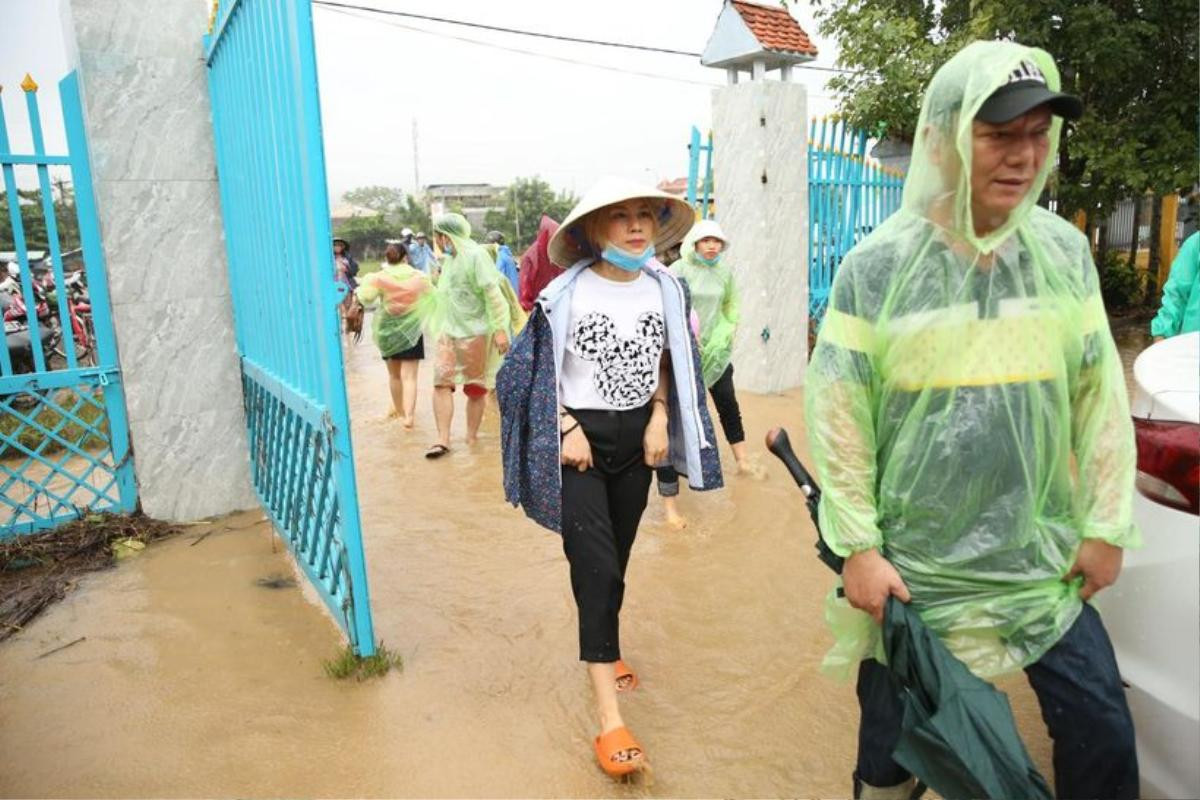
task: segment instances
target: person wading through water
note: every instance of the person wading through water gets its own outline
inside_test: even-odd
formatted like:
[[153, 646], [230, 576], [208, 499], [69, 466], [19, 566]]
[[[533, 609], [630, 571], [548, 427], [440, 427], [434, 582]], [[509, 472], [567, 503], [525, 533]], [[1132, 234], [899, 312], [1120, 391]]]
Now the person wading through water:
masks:
[[628, 561], [648, 497], [653, 468], [670, 461], [696, 490], [721, 487], [720, 466], [711, 424], [703, 398], [699, 354], [688, 327], [688, 303], [683, 285], [653, 260], [655, 249], [677, 243], [693, 221], [690, 206], [670, 195], [616, 179], [604, 179], [586, 194], [548, 243], [550, 258], [567, 270], [542, 291], [528, 324], [501, 369], [496, 388], [501, 407], [505, 497], [545, 527], [561, 534], [578, 612], [580, 660], [586, 663], [601, 729], [594, 741], [595, 756], [605, 772], [616, 778], [645, 768], [645, 750], [624, 725], [617, 696], [638, 687], [637, 675], [623, 660], [618, 626]]

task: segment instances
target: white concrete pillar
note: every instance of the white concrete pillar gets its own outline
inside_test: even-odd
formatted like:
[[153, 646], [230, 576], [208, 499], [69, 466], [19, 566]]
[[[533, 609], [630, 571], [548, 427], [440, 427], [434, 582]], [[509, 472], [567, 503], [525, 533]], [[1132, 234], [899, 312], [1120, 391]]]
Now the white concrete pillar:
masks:
[[61, 0], [69, 63], [79, 74], [89, 146], [141, 504], [147, 515], [177, 522], [256, 506], [250, 482], [239, 360], [236, 352], [201, 34], [207, 29], [207, 5], [196, 0], [157, 0], [152, 7], [137, 0]]
[[736, 85], [739, 79], [738, 70], [734, 67], [730, 67], [726, 69], [727, 81], [727, 85]]
[[741, 295], [741, 319], [733, 354], [737, 386], [754, 392], [777, 392], [803, 385], [807, 358], [808, 298], [807, 238], [808, 232], [807, 97], [804, 85], [796, 83], [756, 81], [746, 84], [717, 88], [713, 92], [714, 174], [716, 217], [731, 242], [728, 254]]
[[761, 81], [765, 80], [766, 72], [766, 65], [765, 60], [757, 59], [752, 62], [752, 72], [751, 81]]
[[792, 77], [792, 70], [793, 68], [791, 64], [783, 64], [780, 69], [780, 77], [782, 82], [790, 82]]

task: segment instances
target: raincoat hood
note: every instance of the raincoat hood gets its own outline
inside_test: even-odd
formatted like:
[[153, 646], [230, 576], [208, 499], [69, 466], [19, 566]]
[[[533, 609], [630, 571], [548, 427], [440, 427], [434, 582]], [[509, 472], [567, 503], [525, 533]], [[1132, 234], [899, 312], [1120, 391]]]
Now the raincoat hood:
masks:
[[519, 293], [521, 306], [527, 311], [531, 310], [538, 295], [562, 270], [551, 262], [548, 251], [549, 241], [560, 225], [549, 216], [542, 215], [537, 236], [533, 245], [526, 250], [521, 259], [519, 274]]
[[469, 222], [463, 215], [451, 212], [440, 215], [433, 220], [433, 229], [435, 233], [440, 233], [450, 238], [456, 250], [482, 248], [470, 238], [472, 229]]
[[697, 242], [704, 237], [716, 237], [728, 246], [728, 240], [715, 220], [701, 220], [694, 224], [684, 238], [681, 247], [681, 258], [671, 265], [670, 271], [687, 282], [699, 328], [697, 336], [700, 344], [702, 375], [706, 386], [711, 387], [719, 380], [731, 362], [734, 338], [740, 317], [740, 302], [733, 276], [724, 248], [716, 264], [705, 264], [699, 258], [695, 248]]
[[722, 257], [729, 243], [720, 226], [715, 220], [705, 219], [697, 222], [685, 236], [681, 245], [681, 257], [693, 266], [706, 266], [697, 258], [696, 245], [699, 240], [708, 237], [717, 238], [723, 242]]
[[1011, 42], [977, 41], [965, 47], [936, 72], [924, 96], [914, 144], [911, 164], [905, 181], [902, 206], [905, 210], [933, 221], [982, 253], [991, 252], [1027, 221], [1053, 167], [1062, 127], [1062, 119], [1053, 115], [1049, 135], [1048, 155], [1021, 202], [1002, 225], [982, 236], [976, 234], [972, 203], [971, 179], [972, 159], [972, 128], [975, 116], [986, 100], [1026, 63], [1034, 65], [1044, 75], [1048, 90], [1057, 92], [1061, 85], [1059, 73], [1051, 56], [1043, 50]]

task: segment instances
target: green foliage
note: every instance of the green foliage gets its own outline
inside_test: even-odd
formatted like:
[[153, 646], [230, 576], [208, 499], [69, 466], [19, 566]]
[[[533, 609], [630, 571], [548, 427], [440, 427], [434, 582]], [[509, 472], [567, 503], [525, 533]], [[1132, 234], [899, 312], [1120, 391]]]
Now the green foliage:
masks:
[[[27, 249], [50, 251], [47, 225], [42, 203], [41, 189], [18, 190], [20, 214], [23, 225]], [[51, 190], [54, 197], [54, 215], [58, 230], [60, 248], [64, 252], [80, 248], [80, 238], [72, 184], [62, 182], [57, 185], [57, 190]], [[0, 250], [13, 251], [15, 247], [7, 193], [0, 191]]]
[[354, 188], [342, 195], [344, 201], [377, 211], [376, 215], [355, 217], [340, 221], [334, 228], [334, 235], [346, 239], [351, 245], [351, 251], [356, 258], [371, 259], [380, 257], [387, 239], [398, 239], [404, 227], [411, 228], [414, 232], [421, 231], [431, 234], [431, 225], [428, 211], [411, 195], [404, 195], [400, 189], [378, 186]]
[[[19, 411], [0, 410], [0, 436], [9, 441], [15, 440], [22, 448], [48, 456], [65, 451], [62, 441], [74, 444], [88, 451], [105, 446], [105, 440], [95, 433], [95, 429], [106, 425], [102, 402], [98, 407], [90, 403], [82, 403], [78, 410], [69, 416], [49, 405], [39, 403], [36, 409], [22, 407], [30, 404], [19, 399], [12, 404]], [[54, 401], [60, 406], [70, 410], [74, 406], [72, 394], [77, 390], [57, 391]], [[0, 443], [0, 459], [21, 455], [23, 450], [6, 443]], [[44, 429], [56, 432], [54, 437], [49, 437], [40, 430], [27, 424], [23, 418], [31, 418]]]
[[[518, 178], [509, 187], [505, 200], [504, 212], [489, 211], [485, 218], [483, 234], [491, 230], [500, 231], [513, 251], [519, 253], [530, 245], [536, 237], [541, 217], [544, 213], [561, 222], [577, 202], [577, 198], [568, 191], [555, 192], [551, 185], [536, 176], [529, 178]], [[520, 236], [516, 235], [519, 220]]]
[[352, 189], [343, 194], [343, 199], [348, 203], [369, 209], [385, 216], [395, 217], [406, 208], [406, 196], [400, 187], [389, 187], [378, 185], [371, 185]]
[[1110, 250], [1105, 255], [1102, 261], [1097, 265], [1099, 274], [1101, 291], [1107, 310], [1121, 310], [1140, 305], [1146, 300], [1145, 273], [1138, 270], [1120, 253]]
[[855, 71], [830, 80], [849, 122], [869, 131], [911, 141], [919, 113], [920, 94], [937, 68], [968, 42], [977, 39], [1011, 39], [1047, 50], [1055, 57], [1063, 77], [1064, 90], [1080, 95], [1086, 107], [1084, 118], [1069, 128], [1059, 148], [1057, 190], [1061, 213], [1068, 216], [1079, 209], [1106, 214], [1119, 199], [1150, 190], [1163, 195], [1190, 186], [1195, 179], [1200, 88], [1195, 37], [1199, 18], [1195, 0], [1120, 1], [1116, 0], [960, 0], [814, 0], [820, 32], [839, 41], [839, 65]]
[[364, 658], [355, 655], [352, 648], [348, 646], [335, 657], [323, 663], [323, 668], [327, 676], [336, 680], [354, 679], [359, 682], [385, 675], [393, 668], [403, 670], [402, 657], [397, 653], [391, 651], [381, 643], [378, 647], [374, 655]]

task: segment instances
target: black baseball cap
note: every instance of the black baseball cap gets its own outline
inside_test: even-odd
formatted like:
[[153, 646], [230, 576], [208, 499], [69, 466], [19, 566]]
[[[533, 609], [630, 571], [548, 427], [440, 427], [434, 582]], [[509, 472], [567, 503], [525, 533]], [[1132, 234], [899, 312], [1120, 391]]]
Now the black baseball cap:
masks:
[[1083, 114], [1083, 103], [1077, 96], [1051, 91], [1041, 70], [1031, 61], [1024, 61], [1011, 72], [1005, 84], [994, 91], [983, 103], [975, 117], [979, 121], [994, 124], [1002, 124], [1010, 121], [1041, 105], [1048, 105], [1052, 113], [1068, 120], [1078, 120]]

